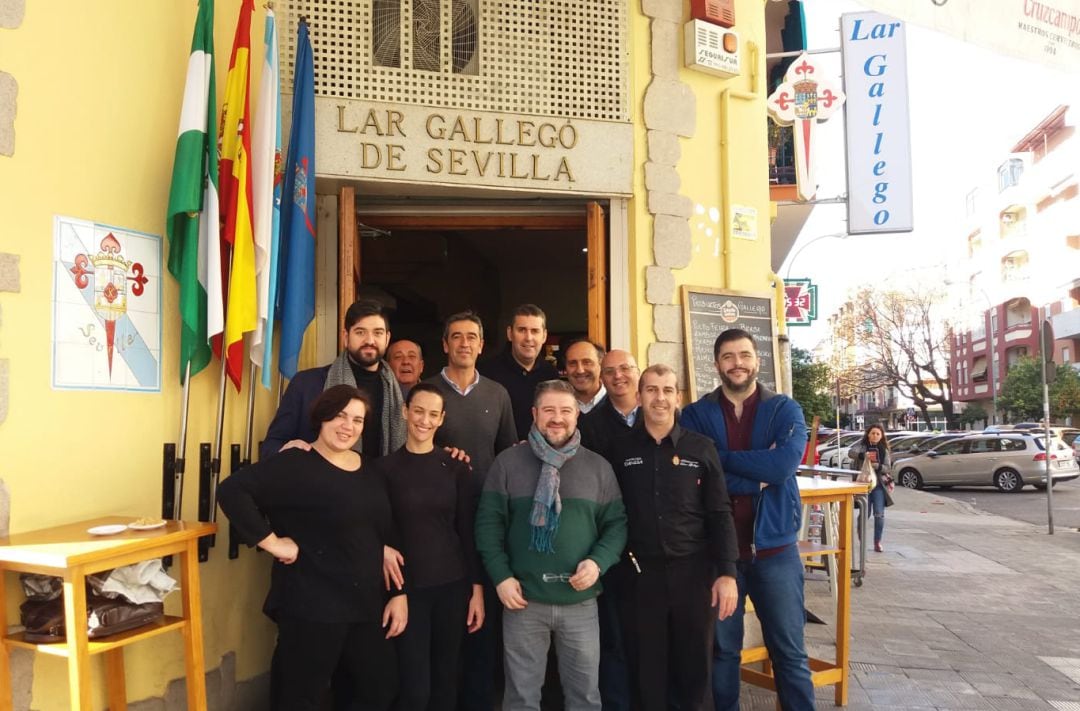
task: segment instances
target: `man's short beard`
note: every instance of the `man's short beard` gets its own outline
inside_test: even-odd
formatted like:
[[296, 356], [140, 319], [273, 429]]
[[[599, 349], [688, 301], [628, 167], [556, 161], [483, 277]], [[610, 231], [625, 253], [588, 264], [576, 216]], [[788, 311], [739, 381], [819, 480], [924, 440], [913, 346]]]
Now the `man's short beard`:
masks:
[[746, 392], [756, 383], [757, 371], [750, 372], [746, 380], [743, 384], [737, 384], [728, 378], [726, 374], [720, 372], [719, 376], [725, 388], [731, 392], [740, 394]]
[[373, 360], [363, 356], [362, 349], [358, 349], [355, 351], [350, 351], [349, 354], [350, 358], [357, 364], [367, 368], [378, 363], [382, 359], [382, 355], [378, 353], [378, 349], [376, 347], [376, 356]]

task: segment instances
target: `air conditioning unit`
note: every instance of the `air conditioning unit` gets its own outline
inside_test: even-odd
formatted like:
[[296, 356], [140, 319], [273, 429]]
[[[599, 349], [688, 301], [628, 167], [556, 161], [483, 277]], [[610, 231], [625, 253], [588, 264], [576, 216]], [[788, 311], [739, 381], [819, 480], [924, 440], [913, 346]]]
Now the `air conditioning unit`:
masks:
[[736, 32], [702, 20], [695, 19], [684, 25], [684, 51], [685, 63], [688, 68], [727, 78], [740, 75], [739, 38]]

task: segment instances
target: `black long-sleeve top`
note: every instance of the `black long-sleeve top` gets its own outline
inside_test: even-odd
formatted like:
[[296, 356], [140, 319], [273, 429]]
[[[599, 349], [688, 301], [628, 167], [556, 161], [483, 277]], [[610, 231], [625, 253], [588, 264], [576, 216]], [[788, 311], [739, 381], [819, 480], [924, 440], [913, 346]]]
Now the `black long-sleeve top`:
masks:
[[646, 430], [640, 419], [629, 432], [613, 440], [609, 450], [610, 458], [623, 494], [629, 525], [627, 549], [643, 565], [664, 559], [706, 556], [716, 567], [717, 575], [735, 575], [735, 565], [738, 555], [730, 502], [721, 466], [713, 443], [706, 437], [676, 425], [658, 444]]
[[474, 525], [476, 505], [469, 467], [440, 449], [424, 454], [413, 453], [403, 447], [395, 452], [378, 460], [374, 466], [385, 479], [402, 546], [400, 550], [406, 562], [403, 570], [407, 590], [439, 585], [465, 579], [471, 582], [480, 582], [480, 565], [475, 546]]
[[538, 358], [532, 370], [526, 370], [513, 358], [511, 346], [508, 342], [506, 346], [497, 356], [479, 364], [478, 368], [482, 376], [492, 379], [504, 387], [509, 393], [518, 440], [526, 439], [533, 421], [532, 409], [536, 387], [541, 382], [559, 378], [558, 371], [542, 357]]
[[295, 540], [300, 552], [291, 566], [275, 561], [264, 611], [273, 619], [278, 611], [302, 619], [320, 622], [355, 622], [380, 620], [387, 597], [382, 576], [383, 545], [396, 543], [390, 505], [383, 478], [364, 468], [353, 471], [339, 469], [316, 452], [291, 449], [234, 473], [220, 483], [217, 502], [248, 545], [255, 545], [272, 533]]

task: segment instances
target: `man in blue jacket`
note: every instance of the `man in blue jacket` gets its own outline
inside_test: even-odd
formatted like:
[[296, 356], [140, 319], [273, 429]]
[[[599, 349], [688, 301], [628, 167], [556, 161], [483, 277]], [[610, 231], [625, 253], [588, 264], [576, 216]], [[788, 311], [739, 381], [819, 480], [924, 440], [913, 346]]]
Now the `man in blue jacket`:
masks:
[[807, 442], [807, 429], [801, 408], [792, 398], [772, 392], [756, 381], [760, 362], [752, 335], [742, 329], [729, 329], [716, 337], [714, 355], [721, 386], [684, 410], [679, 425], [712, 438], [717, 448], [731, 499], [739, 550], [737, 566], [738, 602], [735, 614], [716, 623], [712, 680], [715, 711], [737, 711], [739, 707], [740, 669], [746, 594], [752, 599], [773, 668], [781, 708], [785, 711], [813, 711], [814, 695], [804, 640], [805, 613], [804, 609], [803, 566], [796, 543], [801, 520], [801, 501], [795, 476]]

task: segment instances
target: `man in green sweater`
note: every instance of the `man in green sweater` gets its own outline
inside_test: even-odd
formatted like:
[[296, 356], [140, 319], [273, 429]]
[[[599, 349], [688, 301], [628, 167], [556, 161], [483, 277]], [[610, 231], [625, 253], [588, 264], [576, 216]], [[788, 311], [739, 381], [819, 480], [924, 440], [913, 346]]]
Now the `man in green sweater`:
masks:
[[538, 384], [528, 442], [499, 453], [487, 474], [476, 518], [476, 546], [504, 607], [503, 623], [506, 681], [503, 711], [538, 711], [550, 642], [553, 635], [567, 711], [600, 711], [599, 678], [600, 649], [596, 597], [600, 591], [599, 577], [620, 558], [627, 538], [627, 517], [611, 466], [601, 456], [581, 446], [577, 426], [578, 408], [572, 387], [563, 381], [553, 380]]

